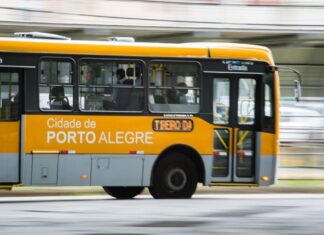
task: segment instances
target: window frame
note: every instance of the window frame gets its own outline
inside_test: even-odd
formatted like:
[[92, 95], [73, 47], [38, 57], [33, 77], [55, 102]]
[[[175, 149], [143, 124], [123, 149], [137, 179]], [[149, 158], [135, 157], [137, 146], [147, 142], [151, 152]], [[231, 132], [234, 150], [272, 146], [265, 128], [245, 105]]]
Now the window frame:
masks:
[[[236, 80], [237, 90], [237, 102], [236, 106], [237, 108], [236, 113], [237, 111], [236, 115], [235, 120], [236, 118], [236, 124], [241, 127], [242, 126], [254, 126], [258, 124], [256, 122], [258, 118], [257, 116], [258, 116], [257, 112], [259, 103], [260, 95], [261, 95], [259, 91], [258, 93], [258, 85], [260, 82], [258, 78], [249, 76], [245, 77], [241, 75], [239, 76], [238, 76]], [[245, 117], [243, 116], [239, 116], [240, 107], [239, 106], [240, 101], [242, 102], [240, 99], [240, 93], [241, 83], [239, 83], [243, 80], [250, 80], [255, 82], [254, 87], [254, 99], [253, 103], [254, 107], [253, 114], [253, 122], [251, 123], [240, 123], [240, 117]]]
[[[79, 112], [84, 113], [144, 113], [146, 105], [146, 82], [147, 78], [146, 74], [147, 68], [145, 61], [141, 59], [125, 58], [111, 58], [89, 57], [81, 57], [78, 61], [78, 66], [77, 71], [78, 69], [78, 78], [76, 82], [77, 92], [77, 108]], [[143, 89], [143, 107], [142, 109], [137, 111], [123, 110], [85, 110], [81, 109], [80, 101], [80, 89], [81, 69], [81, 65], [83, 61], [100, 62], [118, 62], [125, 63], [129, 62], [134, 64], [138, 63], [142, 64], [143, 72], [142, 76], [143, 82], [142, 86], [138, 86], [137, 85], [138, 89]], [[110, 85], [106, 86], [102, 85], [103, 87], [120, 88], [135, 88], [136, 90], [136, 86], [130, 85]]]
[[16, 122], [20, 120], [21, 118], [23, 107], [24, 104], [23, 101], [22, 97], [24, 96], [23, 94], [24, 92], [22, 87], [23, 85], [23, 71], [19, 69], [21, 68], [16, 69], [16, 68], [3, 67], [1, 70], [2, 73], [17, 73], [18, 75], [18, 86], [19, 98], [18, 96], [19, 101], [18, 106], [17, 115], [15, 118], [5, 119], [0, 119], [0, 123], [9, 122]]
[[[201, 113], [202, 105], [203, 101], [202, 100], [203, 96], [202, 95], [203, 86], [202, 88], [203, 71], [201, 62], [196, 60], [184, 60], [158, 59], [154, 59], [149, 61], [147, 68], [147, 78], [148, 76], [147, 83], [147, 93], [146, 100], [149, 113], [156, 114], [196, 114]], [[158, 63], [175, 64], [173, 63], [192, 64], [197, 64], [199, 69], [198, 76], [198, 88], [192, 90], [198, 90], [200, 91], [199, 98], [198, 111], [196, 112], [186, 112], [158, 111], [154, 111], [150, 109], [149, 96], [150, 91], [151, 87], [150, 86], [151, 76], [149, 76], [151, 72], [150, 70], [153, 63], [157, 64]], [[169, 87], [159, 87], [158, 88], [166, 89]], [[153, 88], [157, 88], [155, 85]]]
[[[260, 131], [261, 131], [263, 114], [262, 108], [263, 96], [262, 86], [263, 82], [262, 76], [263, 78], [264, 73], [249, 73], [251, 74], [245, 73], [240, 73], [234, 76], [237, 76], [234, 86], [234, 90], [233, 95], [236, 97], [232, 99], [237, 101], [233, 108], [236, 109], [236, 114], [234, 118], [233, 116], [233, 122], [234, 126], [243, 130], [251, 130], [255, 132]], [[254, 103], [254, 119], [253, 124], [240, 124], [239, 121], [238, 111], [239, 111], [238, 103], [239, 99], [239, 84], [241, 79], [251, 79], [255, 81], [254, 98], [255, 96]]]
[[[273, 72], [269, 72], [264, 74], [262, 81], [262, 93], [263, 91], [262, 98], [262, 105], [264, 105], [264, 108], [262, 108], [262, 114], [261, 127], [262, 131], [271, 133], [275, 133], [276, 131], [276, 111], [275, 107], [276, 107], [275, 87], [275, 75]], [[266, 116], [265, 108], [266, 104], [265, 93], [266, 95], [266, 85], [268, 85], [270, 89], [270, 100], [271, 112], [271, 116]], [[271, 127], [267, 126], [266, 120], [266, 117], [270, 117], [270, 126]]]
[[[232, 87], [233, 79], [232, 80], [230, 76], [227, 77], [226, 76], [222, 77], [213, 77], [212, 80], [212, 104], [213, 102], [212, 106], [214, 110], [214, 99], [215, 92], [214, 88], [215, 81], [226, 80], [228, 81], [228, 86], [229, 84], [228, 91], [228, 95], [229, 93], [228, 100], [229, 104], [227, 108], [229, 108], [228, 109], [227, 113], [228, 117], [227, 123], [215, 123], [214, 121], [214, 116], [213, 118], [213, 125], [222, 126], [228, 127], [231, 123], [232, 114], [231, 111], [232, 102], [233, 102], [231, 98], [232, 94], [233, 91], [231, 87]], [[213, 117], [214, 115], [214, 111], [213, 109], [212, 112]]]
[[[37, 92], [38, 108], [41, 112], [58, 113], [62, 113], [60, 112], [67, 113], [72, 113], [76, 108], [76, 104], [75, 100], [76, 96], [75, 92], [76, 88], [75, 89], [76, 83], [76, 75], [75, 71], [76, 71], [75, 65], [76, 67], [76, 62], [72, 57], [56, 56], [44, 56], [39, 58], [39, 60], [37, 70]], [[40, 95], [41, 75], [41, 63], [42, 61], [46, 61], [65, 62], [69, 62], [71, 63], [71, 67], [72, 79], [70, 86], [72, 87], [72, 95], [73, 97], [72, 108], [71, 110], [67, 110], [61, 109], [63, 110], [46, 109], [42, 109], [40, 106]]]

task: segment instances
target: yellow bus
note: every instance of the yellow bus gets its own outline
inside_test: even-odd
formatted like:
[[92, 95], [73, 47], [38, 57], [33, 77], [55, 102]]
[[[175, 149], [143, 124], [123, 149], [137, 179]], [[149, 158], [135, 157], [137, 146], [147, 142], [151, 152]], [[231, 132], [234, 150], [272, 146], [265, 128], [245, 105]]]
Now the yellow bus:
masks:
[[33, 186], [102, 186], [107, 193], [116, 198], [132, 198], [139, 194], [147, 187], [154, 198], [190, 198], [195, 191], [198, 183], [207, 186], [267, 186], [275, 183], [277, 158], [279, 154], [278, 132], [279, 128], [279, 79], [270, 50], [260, 46], [225, 43], [199, 43], [175, 44], [124, 42], [82, 41], [45, 38], [12, 37], [0, 39], [0, 186], [9, 187], [14, 185]]

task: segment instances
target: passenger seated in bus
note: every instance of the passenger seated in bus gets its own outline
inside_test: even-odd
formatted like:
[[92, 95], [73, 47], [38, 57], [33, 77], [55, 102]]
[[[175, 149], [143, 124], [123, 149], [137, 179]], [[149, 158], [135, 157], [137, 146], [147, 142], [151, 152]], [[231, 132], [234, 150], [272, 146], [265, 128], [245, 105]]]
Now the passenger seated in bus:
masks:
[[162, 90], [158, 89], [155, 89], [154, 100], [156, 104], [164, 104], [166, 103], [165, 98], [162, 94]]
[[[121, 98], [121, 95], [122, 91], [120, 91], [124, 88], [116, 87], [106, 87], [104, 90], [104, 92], [102, 100], [102, 106], [103, 110], [118, 110], [118, 100], [122, 99]], [[127, 80], [127, 79], [125, 75], [125, 70], [121, 68], [120, 68], [116, 70], [115, 74], [116, 76], [115, 85], [120, 86], [118, 85], [125, 84]]]
[[140, 67], [136, 66], [135, 71], [135, 77], [136, 75], [135, 84], [137, 86], [143, 86], [143, 76], [142, 69]]
[[[122, 98], [123, 98], [122, 102], [118, 101], [118, 102], [123, 104], [119, 104], [119, 109], [130, 111], [138, 111], [143, 109], [144, 102], [144, 98], [143, 96], [144, 94], [142, 89], [135, 88], [141, 86], [142, 76], [140, 71], [141, 71], [140, 67], [135, 67], [135, 69], [133, 68], [128, 68], [127, 71], [127, 77], [132, 79], [127, 79], [125, 83], [123, 84], [131, 85], [132, 87], [125, 88], [121, 88], [124, 90], [123, 93], [124, 94]], [[135, 71], [135, 77], [134, 74], [134, 69]]]
[[[129, 88], [117, 87], [118, 88], [114, 89], [113, 100], [115, 108], [113, 109], [120, 110], [127, 110], [127, 108], [130, 98], [130, 92]], [[117, 69], [116, 74], [117, 80], [117, 84], [120, 85], [120, 84], [125, 85], [130, 85], [128, 84], [132, 81], [128, 79], [127, 79], [125, 75], [125, 70], [121, 68], [119, 69]]]
[[104, 92], [102, 100], [102, 106], [103, 110], [114, 110], [115, 108], [115, 99], [114, 95], [117, 93], [116, 88], [110, 87], [106, 87], [104, 90]]
[[64, 92], [64, 87], [62, 86], [57, 86], [59, 87], [54, 87], [51, 89], [50, 102], [50, 109], [59, 110], [71, 110], [71, 106], [69, 105], [69, 101]]
[[156, 87], [154, 82], [150, 82], [149, 97], [149, 104], [165, 104], [165, 97], [163, 95], [163, 90], [157, 87]]
[[[180, 89], [172, 88], [168, 90], [167, 90], [166, 94], [168, 103], [171, 104], [186, 104], [187, 102], [186, 95], [188, 91], [188, 89]], [[177, 87], [187, 87], [185, 83], [183, 82], [177, 84]]]
[[[122, 99], [120, 98], [121, 94], [117, 94], [123, 92], [120, 90], [124, 89], [119, 87], [110, 88], [112, 87], [108, 87], [104, 89], [104, 93], [102, 101], [102, 106], [104, 110], [113, 110], [118, 109], [118, 100]], [[115, 71], [116, 76], [116, 85], [125, 84], [126, 84], [127, 79], [125, 75], [125, 70], [121, 68], [120, 68]]]
[[[179, 97], [179, 103], [182, 104], [187, 104], [187, 99], [186, 94], [188, 93], [188, 89], [178, 89]], [[179, 87], [185, 88], [187, 87], [186, 83], [182, 82], [181, 82], [176, 85]]]
[[[143, 108], [144, 97], [143, 96], [144, 94], [142, 89], [136, 89], [137, 83], [138, 78], [134, 78], [134, 72], [134, 68], [128, 68], [127, 73], [128, 79], [126, 78], [124, 70], [120, 68], [116, 70], [117, 84], [119, 85], [121, 84], [129, 86], [125, 87], [118, 87], [114, 89], [111, 99], [107, 99], [104, 101], [103, 108], [107, 110], [111, 110], [116, 109], [114, 110], [129, 111], [137, 111]], [[136, 70], [135, 71], [140, 71], [140, 69]], [[134, 79], [129, 79], [132, 77]], [[141, 77], [140, 73], [139, 74]]]
[[169, 104], [178, 104], [179, 102], [179, 100], [177, 94], [177, 90], [174, 88], [170, 88], [172, 89], [168, 89], [166, 92], [167, 102]]
[[[143, 85], [143, 81], [141, 69], [139, 66], [136, 66], [134, 70], [134, 68], [131, 67], [127, 69], [127, 76], [132, 79], [129, 80], [133, 82], [129, 83], [135, 86], [141, 86]], [[134, 75], [134, 71], [135, 69], [135, 74]]]

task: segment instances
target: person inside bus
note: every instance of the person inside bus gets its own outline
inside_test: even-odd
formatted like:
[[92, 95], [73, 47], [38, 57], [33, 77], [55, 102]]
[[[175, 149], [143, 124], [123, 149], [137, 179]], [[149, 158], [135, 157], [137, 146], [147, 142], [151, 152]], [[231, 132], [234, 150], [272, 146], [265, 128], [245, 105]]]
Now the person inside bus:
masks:
[[[178, 91], [179, 95], [178, 93], [179, 103], [181, 104], [187, 104], [187, 99], [186, 94], [188, 93], [188, 89], [178, 89]], [[183, 88], [187, 88], [187, 86], [185, 82], [181, 82], [177, 84], [177, 86]]]
[[125, 70], [121, 68], [119, 68], [118, 70], [117, 68], [116, 74], [117, 80], [117, 84], [127, 84], [127, 79], [125, 75]]
[[[118, 109], [118, 100], [121, 99], [120, 94], [117, 93], [121, 93], [121, 89], [123, 89], [124, 88], [116, 87], [112, 89], [109, 87], [105, 88], [105, 94], [102, 101], [103, 103], [103, 109], [106, 110], [111, 110]], [[118, 86], [126, 83], [127, 79], [125, 75], [125, 70], [121, 68], [118, 68], [115, 73], [117, 79], [116, 83]]]
[[142, 75], [142, 71], [141, 67], [137, 65], [138, 66], [128, 68], [127, 71], [127, 76], [134, 79], [129, 79], [130, 82], [128, 84], [133, 86], [133, 87], [129, 89], [129, 97], [128, 110], [133, 111], [138, 111], [143, 109], [144, 101], [143, 97], [144, 93], [143, 94], [143, 89], [139, 88], [139, 87], [143, 86]]
[[70, 106], [68, 98], [65, 96], [64, 87], [62, 86], [56, 86], [58, 87], [54, 87], [51, 89], [50, 104], [50, 109], [59, 110], [71, 110], [71, 106]]
[[167, 102], [169, 104], [178, 104], [179, 102], [178, 96], [177, 94], [177, 90], [174, 88], [170, 88], [172, 89], [168, 89], [166, 92]]
[[[115, 109], [120, 110], [127, 110], [127, 108], [130, 98], [130, 92], [129, 88], [118, 87], [116, 90], [115, 94], [113, 96], [114, 101], [115, 105]], [[131, 80], [126, 78], [125, 70], [121, 68], [120, 68], [116, 70], [117, 84], [120, 85], [130, 85]]]
[[[186, 104], [187, 102], [186, 95], [188, 91], [188, 89], [182, 89], [170, 88], [172, 89], [168, 89], [166, 93], [168, 103], [171, 104]], [[187, 87], [185, 83], [183, 82], [177, 84], [177, 87], [185, 88]]]

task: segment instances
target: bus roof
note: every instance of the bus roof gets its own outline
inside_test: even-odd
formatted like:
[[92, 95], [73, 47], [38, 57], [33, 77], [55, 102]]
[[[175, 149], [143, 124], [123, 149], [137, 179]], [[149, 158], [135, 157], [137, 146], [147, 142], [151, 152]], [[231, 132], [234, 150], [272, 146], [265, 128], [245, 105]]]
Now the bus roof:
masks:
[[226, 43], [184, 43], [180, 44], [156, 43], [144, 43], [136, 42], [132, 43], [120, 42], [98, 41], [63, 40], [36, 39], [20, 38], [0, 38], [0, 52], [30, 53], [63, 54], [97, 55], [130, 56], [157, 57], [170, 57], [193, 58], [208, 58], [231, 59], [237, 59], [265, 61], [273, 65], [273, 61], [270, 50], [265, 47], [246, 44]]

